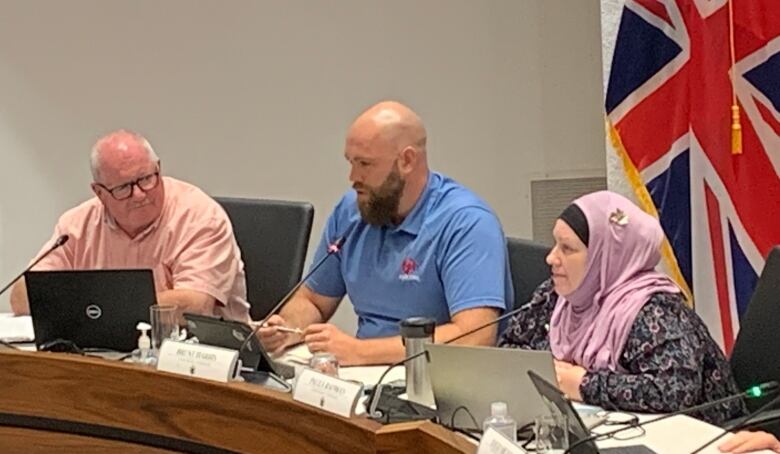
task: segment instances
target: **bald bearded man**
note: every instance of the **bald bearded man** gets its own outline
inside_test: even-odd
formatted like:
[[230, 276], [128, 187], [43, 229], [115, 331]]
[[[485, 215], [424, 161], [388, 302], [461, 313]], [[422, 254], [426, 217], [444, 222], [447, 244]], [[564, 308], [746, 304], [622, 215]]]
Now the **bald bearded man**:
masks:
[[[344, 365], [375, 364], [394, 362], [404, 357], [404, 349], [399, 334], [399, 321], [412, 316], [432, 317], [436, 322], [435, 342], [443, 342], [495, 318], [510, 305], [513, 299], [505, 239], [499, 221], [487, 204], [470, 191], [451, 179], [430, 170], [427, 163], [426, 130], [418, 115], [398, 102], [382, 102], [371, 107], [356, 119], [348, 132], [344, 155], [351, 168], [349, 176], [353, 189], [344, 195], [329, 218], [314, 258], [315, 263], [324, 257], [330, 244], [345, 233], [346, 241], [339, 254], [329, 258], [306, 282], [279, 314], [269, 319], [268, 326], [259, 330], [260, 339], [268, 350], [278, 354], [289, 345], [303, 341], [312, 352], [331, 352]], [[358, 317], [358, 331], [354, 337], [327, 323], [345, 295], [349, 296]], [[497, 330], [493, 327], [463, 338], [463, 344], [494, 345]], [[278, 330], [279, 326], [301, 328], [303, 335]]]
[[[98, 140], [91, 152], [92, 190], [96, 196], [63, 214], [56, 225], [52, 241], [64, 233], [70, 236], [69, 241], [35, 266], [34, 270], [111, 269], [148, 268], [153, 270], [158, 304], [178, 307], [179, 311], [221, 316], [236, 320], [249, 321], [244, 268], [229, 219], [220, 205], [195, 186], [169, 177], [161, 176], [160, 160], [147, 140], [135, 133], [119, 129]], [[29, 314], [25, 283], [21, 279], [13, 288], [10, 301], [15, 314]], [[42, 251], [49, 248], [51, 240]]]

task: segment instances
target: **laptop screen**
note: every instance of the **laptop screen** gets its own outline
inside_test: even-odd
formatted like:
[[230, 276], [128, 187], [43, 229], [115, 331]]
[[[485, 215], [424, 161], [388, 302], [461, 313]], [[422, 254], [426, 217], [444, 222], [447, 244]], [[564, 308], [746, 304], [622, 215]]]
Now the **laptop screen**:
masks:
[[37, 347], [59, 339], [72, 342], [79, 348], [102, 348], [124, 352], [129, 352], [136, 348], [138, 335], [135, 327], [139, 321], [149, 321], [149, 307], [157, 302], [152, 271], [145, 270], [106, 270], [32, 271], [25, 273], [26, 287]]
[[[540, 395], [547, 405], [551, 412], [565, 415], [569, 422], [570, 446], [590, 436], [590, 433], [582, 421], [577, 412], [571, 403], [561, 392], [558, 388], [532, 371], [528, 371], [528, 375]], [[591, 441], [580, 444], [573, 450], [573, 454], [596, 454], [599, 452], [594, 442]]]
[[430, 360], [428, 367], [438, 414], [441, 420], [461, 428], [469, 428], [474, 424], [464, 411], [458, 412], [458, 407], [466, 407], [476, 420], [480, 422], [490, 415], [491, 402], [502, 401], [506, 403], [510, 414], [520, 426], [533, 422], [534, 417], [544, 413], [546, 409], [527, 377], [526, 371], [533, 370], [542, 375], [551, 379], [555, 377], [552, 355], [549, 351], [533, 351], [517, 349], [436, 344], [426, 345]]

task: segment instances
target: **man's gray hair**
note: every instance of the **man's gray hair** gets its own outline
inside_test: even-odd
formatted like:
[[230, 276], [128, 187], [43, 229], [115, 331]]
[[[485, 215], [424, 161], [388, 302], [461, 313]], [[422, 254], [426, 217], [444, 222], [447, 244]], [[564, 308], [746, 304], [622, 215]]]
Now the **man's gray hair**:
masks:
[[139, 134], [123, 130], [121, 130], [99, 139], [92, 148], [90, 156], [90, 167], [94, 182], [100, 182], [100, 167], [101, 169], [100, 149], [103, 144], [103, 140], [104, 138], [119, 132], [124, 132], [133, 136], [147, 151], [150, 160], [157, 162], [159, 159], [156, 153], [147, 139]]

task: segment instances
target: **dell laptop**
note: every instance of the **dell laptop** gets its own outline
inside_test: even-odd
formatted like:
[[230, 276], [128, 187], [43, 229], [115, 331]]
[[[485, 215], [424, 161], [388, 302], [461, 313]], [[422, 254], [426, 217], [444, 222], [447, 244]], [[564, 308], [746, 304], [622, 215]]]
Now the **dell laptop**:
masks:
[[128, 270], [29, 271], [24, 274], [36, 345], [41, 350], [55, 342], [68, 342], [80, 349], [102, 349], [129, 352], [136, 348], [138, 336], [136, 326], [139, 321], [149, 321], [149, 307], [157, 302], [152, 270], [146, 269]]

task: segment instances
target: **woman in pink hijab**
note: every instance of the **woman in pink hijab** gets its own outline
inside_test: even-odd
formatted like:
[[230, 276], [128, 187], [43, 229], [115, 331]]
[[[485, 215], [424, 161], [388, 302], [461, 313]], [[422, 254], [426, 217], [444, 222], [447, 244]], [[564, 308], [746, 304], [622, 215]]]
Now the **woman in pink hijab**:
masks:
[[[561, 214], [553, 229], [555, 245], [547, 257], [552, 276], [535, 291], [529, 309], [515, 316], [499, 340], [499, 346], [552, 351], [560, 388], [570, 398], [606, 408], [645, 412], [670, 412], [720, 398], [738, 392], [727, 361], [700, 318], [686, 305], [684, 297], [677, 285], [665, 275], [654, 270], [659, 262], [663, 232], [657, 220], [620, 195], [605, 190], [580, 197]], [[701, 412], [696, 416], [717, 424], [744, 414], [744, 404], [738, 400]]]

